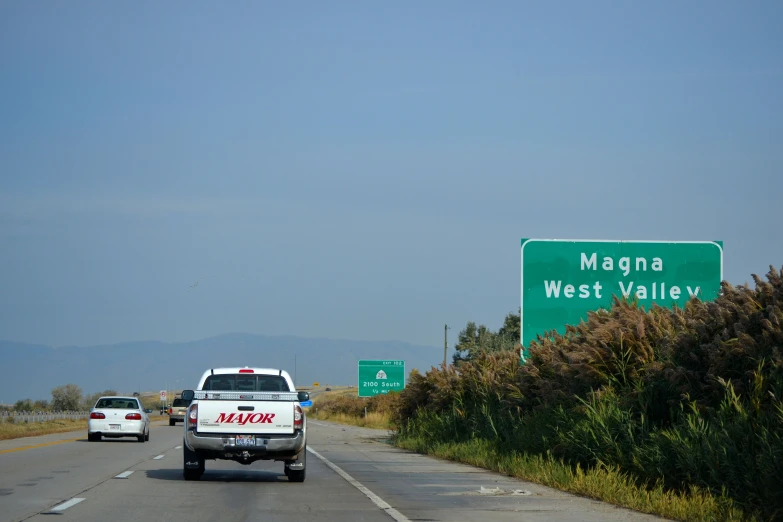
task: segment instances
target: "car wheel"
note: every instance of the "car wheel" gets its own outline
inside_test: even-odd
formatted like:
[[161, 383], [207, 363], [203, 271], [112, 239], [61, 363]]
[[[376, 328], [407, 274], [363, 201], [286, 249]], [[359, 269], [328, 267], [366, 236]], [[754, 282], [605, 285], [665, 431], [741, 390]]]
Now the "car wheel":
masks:
[[199, 480], [205, 471], [205, 461], [203, 457], [192, 451], [185, 445], [183, 445], [183, 476], [186, 481], [190, 481]]
[[137, 435], [137, 440], [142, 443], [145, 442], [145, 435], [143, 434], [138, 436]]
[[294, 469], [286, 468], [288, 478], [290, 482], [304, 482], [306, 474], [306, 446], [302, 450], [299, 456], [299, 459], [293, 462], [301, 462], [305, 465], [303, 469]]
[[145, 436], [145, 441], [149, 441], [150, 439], [150, 434], [149, 429], [148, 429]]
[[95, 442], [100, 441], [101, 437], [100, 434], [92, 434], [88, 433], [88, 441], [93, 442]]

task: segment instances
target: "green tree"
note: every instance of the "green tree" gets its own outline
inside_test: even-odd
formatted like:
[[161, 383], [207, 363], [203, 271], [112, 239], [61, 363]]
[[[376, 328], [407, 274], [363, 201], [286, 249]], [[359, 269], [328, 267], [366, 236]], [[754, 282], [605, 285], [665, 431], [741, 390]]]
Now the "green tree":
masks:
[[107, 396], [118, 395], [116, 390], [107, 389], [102, 392], [97, 392], [86, 396], [82, 402], [82, 409], [88, 410], [94, 406], [99, 398], [103, 396]]
[[79, 410], [82, 400], [82, 392], [80, 387], [74, 384], [67, 384], [53, 389], [51, 393], [52, 395], [52, 409], [56, 411], [71, 410]]
[[13, 407], [14, 411], [33, 411], [33, 405], [32, 401], [28, 398], [29, 399], [20, 400], [16, 401]]
[[520, 342], [520, 325], [521, 309], [519, 314], [510, 313], [505, 317], [504, 322], [500, 329], [496, 332], [491, 331], [484, 325], [477, 325], [471, 320], [459, 334], [455, 348], [456, 352], [453, 357], [454, 364], [458, 366], [461, 362], [475, 359], [480, 353], [510, 351], [514, 350]]
[[33, 404], [33, 409], [36, 411], [44, 411], [49, 410], [49, 401], [45, 400], [36, 400]]

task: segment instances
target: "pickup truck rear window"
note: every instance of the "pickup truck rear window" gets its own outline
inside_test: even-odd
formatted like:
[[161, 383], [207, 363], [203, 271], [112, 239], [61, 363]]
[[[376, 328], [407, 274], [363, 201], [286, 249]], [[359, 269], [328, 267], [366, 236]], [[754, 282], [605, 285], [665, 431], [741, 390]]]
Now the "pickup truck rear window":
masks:
[[175, 398], [172, 404], [172, 407], [185, 407], [189, 406], [191, 401], [187, 401], [183, 399], [179, 398]]
[[224, 374], [220, 375], [210, 375], [205, 382], [202, 389], [212, 391], [269, 391], [286, 392], [290, 391], [287, 382], [283, 377], [275, 375], [267, 375]]

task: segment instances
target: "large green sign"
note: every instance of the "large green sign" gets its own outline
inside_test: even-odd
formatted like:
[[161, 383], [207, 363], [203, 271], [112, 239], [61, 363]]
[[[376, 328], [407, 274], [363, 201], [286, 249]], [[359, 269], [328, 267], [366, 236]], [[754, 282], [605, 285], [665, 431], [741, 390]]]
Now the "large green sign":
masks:
[[401, 391], [405, 385], [405, 366], [404, 361], [398, 360], [360, 360], [358, 363], [358, 397], [368, 397], [380, 394], [384, 394], [390, 391]]
[[703, 241], [681, 242], [648, 241], [559, 240], [521, 239], [521, 344], [527, 350], [530, 341], [547, 331], [554, 330], [563, 333], [567, 324], [575, 325], [586, 319], [588, 311], [611, 307], [612, 295], [636, 301], [647, 308], [653, 303], [668, 307], [675, 305], [683, 306], [693, 296], [703, 300], [711, 300], [718, 296], [723, 275], [723, 246], [721, 241]]

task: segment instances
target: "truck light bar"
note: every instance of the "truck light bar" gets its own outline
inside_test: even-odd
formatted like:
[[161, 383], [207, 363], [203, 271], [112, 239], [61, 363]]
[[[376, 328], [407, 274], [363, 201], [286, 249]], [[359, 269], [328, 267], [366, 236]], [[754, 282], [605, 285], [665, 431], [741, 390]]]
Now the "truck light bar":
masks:
[[298, 402], [298, 394], [295, 392], [258, 392], [218, 391], [200, 390], [194, 392], [194, 399], [201, 400], [231, 400], [235, 401], [244, 400], [283, 401], [289, 402], [294, 401]]

